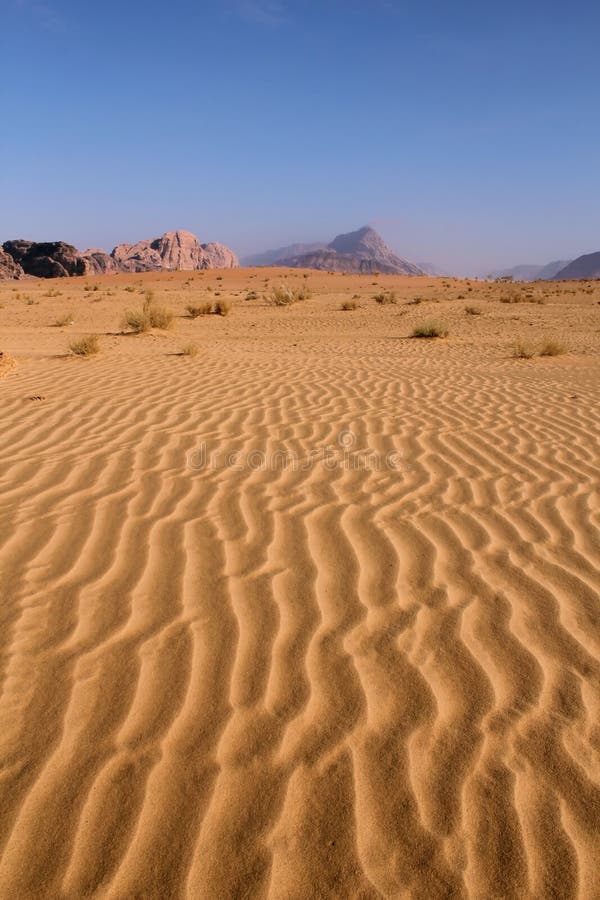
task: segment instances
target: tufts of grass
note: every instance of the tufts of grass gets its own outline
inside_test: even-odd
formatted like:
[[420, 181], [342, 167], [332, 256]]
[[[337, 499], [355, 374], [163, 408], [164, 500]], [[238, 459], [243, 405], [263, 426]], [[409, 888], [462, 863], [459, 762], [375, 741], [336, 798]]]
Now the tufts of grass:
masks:
[[246, 295], [244, 299], [248, 301], [254, 300], [258, 299], [259, 296], [257, 292], [253, 291], [249, 291]]
[[445, 338], [449, 333], [447, 328], [439, 323], [433, 322], [426, 322], [415, 326], [410, 337], [417, 338], [429, 339], [436, 338]]
[[124, 288], [124, 291], [130, 293], [134, 293], [136, 289], [134, 286], [130, 285], [126, 285]]
[[566, 351], [566, 346], [561, 342], [551, 339], [547, 339], [542, 345], [539, 352], [539, 356], [556, 356], [564, 354]]
[[359, 307], [355, 300], [348, 300], [342, 302], [340, 309], [344, 311], [350, 311], [355, 310]]
[[268, 297], [269, 302], [273, 305], [278, 306], [287, 306], [310, 298], [311, 294], [307, 286], [295, 287], [283, 284], [277, 287], [274, 287]]
[[69, 313], [59, 318], [55, 322], [55, 327], [63, 327], [68, 326], [73, 324], [74, 318], [72, 313]]
[[95, 334], [91, 334], [70, 343], [69, 348], [70, 352], [75, 355], [81, 357], [88, 357], [97, 354], [100, 349], [100, 341], [99, 336]]
[[196, 318], [200, 316], [209, 315], [212, 310], [212, 304], [209, 302], [205, 302], [198, 305], [194, 305], [190, 304], [186, 306], [186, 309], [191, 318]]
[[466, 306], [465, 309], [465, 314], [473, 316], [477, 316], [482, 314], [482, 311], [480, 307], [474, 306]]
[[226, 316], [230, 314], [231, 308], [231, 303], [224, 299], [219, 299], [214, 303], [213, 310], [213, 314], [221, 316]]
[[180, 355], [190, 357], [195, 357], [198, 355], [199, 349], [197, 345], [193, 343], [191, 343], [184, 346], [180, 351]]
[[396, 295], [394, 291], [390, 291], [388, 292], [384, 292], [374, 295], [373, 299], [378, 303], [382, 305], [394, 305], [397, 303], [397, 299]]
[[153, 291], [147, 291], [145, 300], [141, 309], [133, 310], [126, 310], [123, 319], [123, 326], [137, 333], [147, 332], [152, 328], [166, 330], [172, 327], [174, 319], [173, 313], [168, 308], [155, 305], [153, 301]]
[[519, 340], [514, 345], [512, 353], [512, 357], [516, 359], [532, 359], [535, 355], [535, 349], [531, 345]]
[[43, 294], [44, 297], [53, 298], [57, 297], [62, 296], [62, 292], [55, 288], [51, 288]]

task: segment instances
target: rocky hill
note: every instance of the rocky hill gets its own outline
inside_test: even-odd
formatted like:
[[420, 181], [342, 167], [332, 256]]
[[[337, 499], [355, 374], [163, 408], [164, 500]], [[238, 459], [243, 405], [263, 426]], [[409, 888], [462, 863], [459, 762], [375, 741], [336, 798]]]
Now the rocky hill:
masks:
[[338, 235], [326, 248], [280, 260], [277, 264], [283, 266], [349, 272], [349, 273], [372, 272], [377, 271], [388, 274], [402, 274], [421, 275], [425, 274], [421, 268], [396, 255], [388, 246], [374, 229], [366, 226], [356, 231]]
[[241, 261], [242, 266], [270, 266], [277, 265], [280, 261], [311, 253], [317, 250], [321, 250], [325, 249], [327, 245], [323, 243], [316, 242], [314, 243], [298, 243], [246, 256]]
[[600, 252], [583, 255], [577, 258], [560, 270], [555, 276], [556, 280], [587, 279], [600, 278]]
[[182, 269], [186, 270], [236, 267], [239, 263], [233, 251], [223, 245], [216, 243], [201, 244], [191, 232], [181, 230], [167, 233], [161, 237], [136, 243], [117, 245], [110, 254], [100, 249], [89, 249], [83, 252], [64, 242], [35, 242], [24, 240], [5, 241], [0, 252], [0, 278], [19, 278], [25, 274], [47, 278], [92, 274], [104, 274], [114, 272], [138, 272]]

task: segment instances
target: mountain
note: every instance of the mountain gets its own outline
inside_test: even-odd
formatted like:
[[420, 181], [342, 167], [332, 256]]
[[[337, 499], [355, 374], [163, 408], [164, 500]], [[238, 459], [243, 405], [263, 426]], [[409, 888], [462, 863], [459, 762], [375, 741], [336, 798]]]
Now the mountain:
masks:
[[241, 260], [241, 266], [270, 266], [275, 265], [280, 261], [309, 253], [316, 250], [325, 249], [326, 245], [322, 243], [298, 243], [265, 251], [261, 253], [248, 255]]
[[493, 277], [512, 277], [516, 281], [525, 281], [548, 280], [553, 279], [560, 270], [569, 263], [563, 259], [562, 261], [553, 261], [544, 265], [534, 264], [523, 264], [507, 269], [499, 270], [492, 273]]
[[579, 257], [558, 271], [555, 277], [557, 280], [586, 279], [600, 278], [600, 252], [590, 253]]
[[419, 267], [396, 255], [387, 245], [375, 230], [367, 226], [356, 231], [339, 235], [325, 248], [279, 260], [277, 265], [301, 268], [309, 268], [357, 273], [364, 272], [380, 272], [390, 274], [408, 274], [421, 275], [426, 274]]
[[141, 241], [135, 244], [121, 244], [114, 248], [111, 255], [100, 249], [89, 249], [83, 252], [64, 242], [34, 242], [22, 239], [6, 241], [0, 251], [0, 278], [17, 278], [24, 274], [47, 278], [92, 274], [104, 274], [114, 272], [135, 272], [169, 270], [185, 270], [238, 267], [239, 263], [233, 251], [219, 243], [200, 244], [197, 238], [188, 231], [180, 230], [164, 234], [159, 238]]
[[444, 270], [440, 270], [435, 264], [426, 262], [419, 262], [415, 264], [425, 273], [433, 277], [444, 277], [451, 278], [458, 277]]

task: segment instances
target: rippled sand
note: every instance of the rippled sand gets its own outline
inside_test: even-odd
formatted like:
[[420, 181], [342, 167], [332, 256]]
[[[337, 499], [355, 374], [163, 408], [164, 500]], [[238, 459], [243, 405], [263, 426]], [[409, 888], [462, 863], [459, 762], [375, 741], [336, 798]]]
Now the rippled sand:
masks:
[[[187, 273], [0, 285], [0, 347], [16, 364], [2, 366], [0, 426], [0, 676], [0, 896], [4, 898], [243, 898], [532, 898], [599, 898], [600, 804], [599, 574], [600, 286], [548, 286], [545, 303], [502, 304], [503, 287], [413, 278], [343, 276], [244, 270], [191, 276]], [[221, 293], [234, 303], [230, 317], [178, 318], [173, 332], [119, 335], [121, 310], [142, 300], [124, 286], [152, 289], [181, 316], [187, 303]], [[312, 286], [313, 297], [288, 309], [268, 307], [261, 298], [265, 278]], [[539, 343], [545, 336], [563, 339], [570, 352], [556, 358], [511, 359], [516, 338]], [[92, 331], [101, 334], [102, 352], [89, 361], [64, 357], [69, 340]], [[414, 324], [432, 317], [450, 328], [445, 341], [409, 339]], [[381, 307], [371, 295], [394, 287], [399, 303]], [[359, 309], [342, 313], [339, 302], [356, 294]], [[59, 328], [51, 323], [71, 310], [75, 325]], [[196, 358], [177, 355], [192, 340], [200, 347]], [[483, 314], [464, 313], [472, 302]]]

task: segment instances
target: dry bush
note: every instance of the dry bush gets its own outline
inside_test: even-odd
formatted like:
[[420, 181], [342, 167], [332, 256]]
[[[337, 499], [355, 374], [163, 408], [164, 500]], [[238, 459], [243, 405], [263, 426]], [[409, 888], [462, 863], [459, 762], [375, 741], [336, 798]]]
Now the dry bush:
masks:
[[128, 328], [137, 333], [146, 332], [152, 328], [156, 328], [166, 330], [172, 327], [174, 319], [173, 313], [168, 308], [155, 305], [153, 301], [153, 291], [147, 291], [145, 300], [141, 309], [124, 311], [123, 326]]
[[72, 354], [82, 357], [86, 357], [97, 354], [100, 349], [100, 341], [99, 336], [95, 334], [91, 334], [70, 343], [69, 349]]
[[388, 305], [397, 303], [397, 299], [396, 295], [394, 291], [390, 291], [388, 292], [384, 292], [374, 295], [373, 299], [378, 303], [382, 305]]
[[541, 346], [539, 354], [541, 356], [556, 356], [564, 354], [566, 351], [566, 346], [561, 342], [551, 339], [547, 339]]
[[194, 357], [198, 355], [199, 349], [197, 345], [193, 343], [189, 343], [191, 344], [185, 345], [181, 350], [179, 354], [183, 356]]
[[482, 311], [480, 307], [474, 306], [468, 306], [466, 307], [465, 308], [465, 314], [473, 316], [477, 316], [482, 314]]
[[189, 315], [194, 319], [200, 316], [209, 315], [212, 310], [212, 306], [211, 302], [205, 302], [198, 305], [194, 305], [190, 304], [185, 307]]
[[355, 300], [348, 300], [342, 302], [340, 309], [344, 311], [348, 311], [357, 310], [358, 306]]
[[426, 322], [418, 325], [413, 329], [411, 337], [416, 338], [445, 338], [448, 334], [448, 329], [439, 323], [433, 322]]
[[231, 308], [231, 304], [228, 300], [220, 299], [215, 302], [213, 308], [213, 314], [221, 316], [226, 316], [230, 314]]
[[268, 301], [273, 305], [278, 306], [287, 306], [303, 300], [309, 299], [311, 295], [310, 291], [307, 286], [301, 287], [293, 287], [289, 285], [283, 284], [277, 287], [274, 287], [268, 297]]
[[72, 313], [68, 313], [63, 316], [59, 318], [55, 321], [55, 327], [63, 327], [71, 325], [74, 323], [74, 318]]
[[512, 354], [513, 358], [520, 359], [532, 359], [535, 355], [535, 349], [531, 345], [519, 340], [514, 345]]

